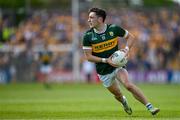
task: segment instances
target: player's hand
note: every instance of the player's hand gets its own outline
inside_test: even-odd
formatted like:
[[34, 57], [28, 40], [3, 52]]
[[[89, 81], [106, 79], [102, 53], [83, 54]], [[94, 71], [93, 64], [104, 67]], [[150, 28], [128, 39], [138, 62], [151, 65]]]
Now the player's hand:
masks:
[[129, 50], [125, 49], [122, 49], [119, 51], [123, 51], [125, 53], [125, 57], [128, 58], [129, 54]]
[[118, 67], [118, 65], [117, 65], [112, 62], [112, 55], [107, 59], [107, 63], [114, 67]]

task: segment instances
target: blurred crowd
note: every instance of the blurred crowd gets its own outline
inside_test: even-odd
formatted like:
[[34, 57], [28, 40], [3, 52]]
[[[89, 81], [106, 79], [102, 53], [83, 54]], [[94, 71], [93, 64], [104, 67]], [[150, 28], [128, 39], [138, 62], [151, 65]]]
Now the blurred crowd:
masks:
[[[107, 23], [113, 23], [119, 25], [127, 30], [132, 33], [135, 37], [136, 43], [131, 51], [127, 67], [131, 70], [180, 70], [180, 17], [180, 11], [176, 10], [162, 8], [156, 9], [115, 9], [111, 8], [108, 12]], [[22, 21], [21, 21], [19, 25], [14, 25], [13, 22], [14, 18], [6, 16], [0, 18], [0, 40], [1, 56], [0, 65], [2, 69], [6, 62], [10, 66], [10, 70], [13, 74], [18, 69], [18, 65], [26, 66], [24, 64], [31, 66], [35, 65], [39, 62], [34, 58], [34, 54], [33, 50], [37, 48], [41, 48], [46, 42], [49, 46], [55, 46], [63, 44], [71, 44], [73, 40], [72, 35], [72, 16], [67, 13], [55, 12], [39, 11], [34, 12], [28, 17]], [[73, 51], [68, 52], [57, 52], [53, 63], [55, 67], [58, 67], [63, 69], [68, 70], [72, 69], [72, 55]], [[79, 40], [81, 44], [83, 34], [88, 28], [87, 20], [88, 16], [87, 11], [81, 11], [79, 19]], [[7, 53], [3, 48], [3, 46], [15, 46], [19, 48]], [[124, 46], [124, 41], [120, 40], [120, 45]], [[81, 57], [83, 54], [80, 43], [79, 48], [81, 52]], [[23, 49], [23, 52], [17, 52]], [[34, 67], [29, 70], [34, 70]], [[81, 62], [83, 62], [83, 57], [82, 58]], [[12, 64], [12, 60], [14, 61]], [[17, 62], [22, 61], [19, 63]]]
[[119, 11], [115, 10], [111, 10], [110, 16], [112, 16], [109, 21], [118, 24], [127, 29], [133, 34], [135, 35], [137, 41], [135, 46], [131, 53], [130, 57], [129, 66], [130, 69], [157, 70], [165, 69], [180, 70], [180, 16], [180, 12], [177, 10], [163, 9], [145, 10], [147, 9], [137, 10], [130, 10], [126, 9]]

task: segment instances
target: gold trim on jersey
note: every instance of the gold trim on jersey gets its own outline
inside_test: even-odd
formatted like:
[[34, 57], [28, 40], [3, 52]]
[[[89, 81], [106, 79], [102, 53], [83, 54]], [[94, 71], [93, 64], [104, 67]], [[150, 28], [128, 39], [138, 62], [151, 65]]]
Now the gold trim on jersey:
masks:
[[92, 50], [94, 53], [98, 53], [106, 51], [111, 49], [115, 47], [118, 43], [118, 37], [116, 37], [116, 38], [108, 40], [107, 41], [95, 44], [92, 45]]

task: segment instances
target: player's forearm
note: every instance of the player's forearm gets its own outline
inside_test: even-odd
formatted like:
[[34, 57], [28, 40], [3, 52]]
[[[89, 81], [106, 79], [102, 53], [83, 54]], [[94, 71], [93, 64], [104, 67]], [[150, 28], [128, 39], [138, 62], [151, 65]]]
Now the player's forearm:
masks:
[[128, 46], [129, 51], [131, 49], [134, 44], [135, 40], [133, 35], [130, 33], [129, 34], [127, 38], [126, 37], [127, 42], [126, 45], [126, 49]]
[[100, 62], [106, 63], [107, 62], [106, 58], [101, 58], [96, 56], [90, 55], [86, 55], [86, 59], [91, 62], [99, 63]]

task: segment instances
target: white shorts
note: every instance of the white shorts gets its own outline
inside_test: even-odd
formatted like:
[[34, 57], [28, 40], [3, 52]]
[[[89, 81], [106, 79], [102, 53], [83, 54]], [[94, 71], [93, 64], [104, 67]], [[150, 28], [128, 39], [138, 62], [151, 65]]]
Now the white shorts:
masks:
[[52, 67], [49, 65], [42, 65], [40, 69], [41, 73], [45, 74], [49, 74], [52, 70]]
[[99, 75], [98, 73], [98, 76], [101, 82], [102, 81], [103, 82], [103, 86], [106, 87], [110, 87], [113, 83], [115, 81], [118, 70], [123, 69], [121, 66], [120, 68], [116, 68], [112, 73], [104, 75]]

